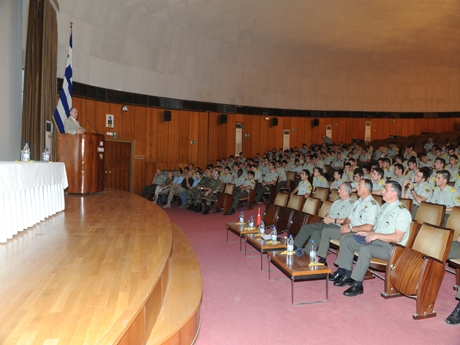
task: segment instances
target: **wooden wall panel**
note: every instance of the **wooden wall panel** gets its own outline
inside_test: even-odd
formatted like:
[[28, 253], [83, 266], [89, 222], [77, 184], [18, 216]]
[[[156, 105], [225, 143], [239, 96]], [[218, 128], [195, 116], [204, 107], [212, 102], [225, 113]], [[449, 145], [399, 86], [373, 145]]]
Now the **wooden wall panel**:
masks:
[[[246, 157], [251, 157], [258, 153], [263, 154], [273, 148], [277, 150], [282, 147], [283, 129], [289, 129], [291, 133], [291, 147], [301, 147], [302, 143], [322, 143], [321, 135], [325, 133], [325, 125], [333, 125], [333, 141], [338, 142], [349, 142], [353, 139], [364, 139], [365, 122], [370, 121], [372, 125], [372, 140], [381, 140], [393, 135], [407, 136], [420, 134], [424, 132], [444, 132], [459, 129], [460, 119], [456, 118], [443, 119], [359, 118], [320, 118], [320, 126], [312, 127], [313, 118], [291, 117], [278, 117], [278, 126], [272, 126], [273, 116], [267, 121], [264, 116], [233, 114], [227, 114], [227, 124], [219, 124], [219, 113], [210, 113], [186, 111], [172, 111], [172, 122], [164, 122], [163, 109], [138, 106], [128, 106], [128, 112], [121, 112], [121, 104], [114, 104], [74, 97], [73, 104], [79, 111], [79, 122], [89, 131], [93, 131], [88, 121], [96, 126], [98, 133], [105, 133], [109, 130], [105, 126], [106, 114], [113, 114], [115, 118], [115, 128], [109, 131], [117, 131], [117, 140], [134, 140], [134, 155], [144, 156], [144, 159], [134, 159], [134, 192], [140, 193], [144, 185], [151, 183], [156, 168], [167, 169], [176, 169], [178, 165], [182, 167], [192, 163], [203, 168], [209, 163], [235, 153], [235, 134], [236, 122], [243, 122], [243, 152]], [[197, 144], [190, 144], [193, 139]], [[246, 139], [245, 134], [250, 134]]]
[[179, 165], [183, 168], [189, 165], [189, 160], [190, 160], [189, 156], [190, 136], [189, 128], [190, 124], [190, 116], [188, 111], [182, 111], [178, 113], [179, 126], [178, 131], [179, 131], [178, 140], [178, 161]]
[[220, 127], [226, 128], [227, 124], [220, 124], [220, 114], [215, 113], [210, 111], [209, 116], [209, 136], [207, 149], [208, 153], [209, 161], [214, 163], [217, 159], [221, 159], [225, 156], [219, 153], [219, 148], [217, 147], [221, 145], [219, 135]]

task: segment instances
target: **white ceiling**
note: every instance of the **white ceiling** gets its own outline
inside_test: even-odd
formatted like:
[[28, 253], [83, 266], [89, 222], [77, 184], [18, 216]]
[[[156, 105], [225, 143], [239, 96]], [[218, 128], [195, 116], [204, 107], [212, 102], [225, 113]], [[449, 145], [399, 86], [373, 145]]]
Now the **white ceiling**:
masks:
[[445, 1], [421, 0], [413, 1], [341, 0], [60, 0], [58, 75], [62, 77], [67, 49], [69, 21], [74, 22], [74, 81], [114, 89], [166, 97], [231, 104], [280, 108], [334, 110], [403, 111], [460, 111], [460, 2], [455, 0]]

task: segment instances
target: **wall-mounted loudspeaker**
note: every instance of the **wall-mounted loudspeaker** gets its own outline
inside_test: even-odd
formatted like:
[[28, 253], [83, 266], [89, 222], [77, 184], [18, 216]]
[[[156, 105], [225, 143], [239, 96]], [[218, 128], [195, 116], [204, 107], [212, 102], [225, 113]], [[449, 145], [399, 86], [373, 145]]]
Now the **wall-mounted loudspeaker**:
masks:
[[278, 124], [278, 118], [274, 117], [276, 118], [273, 118], [273, 126], [277, 126]]
[[165, 111], [164, 112], [164, 121], [171, 121], [171, 111], [167, 110]]
[[315, 127], [319, 126], [319, 119], [315, 119], [312, 121], [313, 127]]
[[227, 123], [227, 115], [225, 114], [221, 114], [220, 117], [220, 123], [223, 124]]

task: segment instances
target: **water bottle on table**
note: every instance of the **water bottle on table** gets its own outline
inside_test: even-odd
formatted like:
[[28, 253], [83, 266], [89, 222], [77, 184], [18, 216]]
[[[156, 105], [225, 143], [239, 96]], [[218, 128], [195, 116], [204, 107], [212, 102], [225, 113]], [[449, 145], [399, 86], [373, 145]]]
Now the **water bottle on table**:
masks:
[[287, 250], [288, 254], [292, 254], [294, 250], [294, 238], [293, 240], [292, 233], [287, 240]]
[[241, 211], [239, 217], [239, 223], [244, 223], [244, 215], [243, 211]]
[[251, 214], [249, 220], [248, 224], [249, 228], [252, 228], [250, 229], [254, 228], [254, 220], [252, 215]]
[[263, 220], [262, 220], [259, 225], [259, 233], [263, 235], [264, 233], [265, 235], [265, 226]]
[[312, 240], [310, 248], [310, 252], [309, 257], [310, 255], [310, 262], [316, 264], [318, 263], [316, 252], [316, 247], [314, 241], [315, 240]]
[[271, 231], [271, 236], [272, 244], [277, 244], [277, 233], [276, 226], [273, 226], [272, 233]]

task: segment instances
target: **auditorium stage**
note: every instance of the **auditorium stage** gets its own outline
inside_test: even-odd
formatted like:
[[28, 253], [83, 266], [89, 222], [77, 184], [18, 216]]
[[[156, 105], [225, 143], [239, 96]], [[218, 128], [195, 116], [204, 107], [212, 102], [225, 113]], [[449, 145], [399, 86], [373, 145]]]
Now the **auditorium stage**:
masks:
[[110, 190], [99, 194], [87, 196], [69, 195], [65, 197], [66, 209], [16, 236], [5, 244], [0, 244], [0, 344], [121, 344], [166, 343], [175, 330], [157, 337], [150, 337], [157, 321], [164, 317], [166, 309], [174, 307], [168, 294], [176, 289], [170, 279], [175, 271], [180, 271], [173, 256], [188, 255], [191, 263], [196, 263], [198, 272], [189, 287], [194, 292], [187, 296], [191, 311], [190, 316], [185, 318], [181, 327], [186, 329], [187, 335], [181, 334], [181, 339], [188, 339], [184, 343], [192, 343], [198, 333], [202, 288], [199, 267], [193, 251], [180, 250], [174, 244], [174, 238], [181, 239], [182, 245], [192, 247], [179, 228], [170, 222], [165, 212], [154, 204], [136, 195], [116, 190]]

